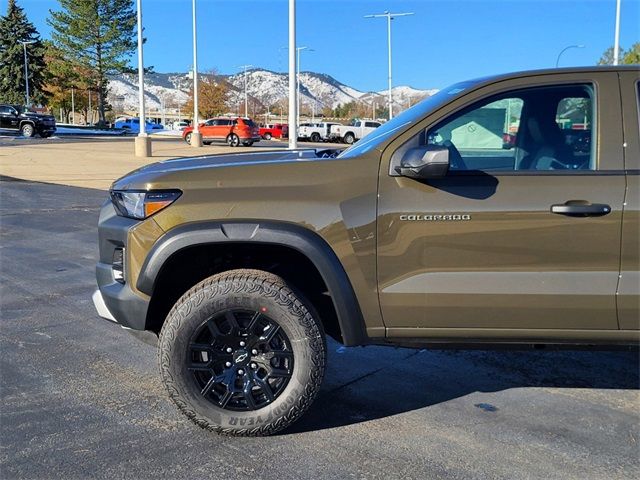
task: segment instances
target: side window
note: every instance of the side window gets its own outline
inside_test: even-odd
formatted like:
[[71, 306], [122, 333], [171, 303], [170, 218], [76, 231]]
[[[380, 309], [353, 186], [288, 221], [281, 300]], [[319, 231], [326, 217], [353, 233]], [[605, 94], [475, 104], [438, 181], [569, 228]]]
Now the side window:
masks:
[[380, 125], [375, 122], [365, 122], [365, 127], [376, 128]]
[[591, 135], [594, 112], [594, 97], [592, 87], [587, 85], [566, 85], [518, 90], [483, 100], [446, 119], [427, 131], [426, 140], [428, 144], [448, 147], [452, 171], [478, 170], [482, 171], [547, 170], [583, 170], [596, 168], [595, 151]]
[[205, 122], [205, 126], [215, 126], [217, 123], [218, 122], [214, 119], [210, 119]]
[[6, 106], [0, 106], [0, 114], [5, 115], [10, 115], [14, 112], [13, 111], [10, 107]]

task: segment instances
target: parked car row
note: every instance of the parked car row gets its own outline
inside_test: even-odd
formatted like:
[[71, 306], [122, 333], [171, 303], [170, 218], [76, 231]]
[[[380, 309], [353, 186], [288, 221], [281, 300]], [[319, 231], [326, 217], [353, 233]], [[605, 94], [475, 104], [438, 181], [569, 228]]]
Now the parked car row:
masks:
[[[366, 120], [354, 119], [347, 126], [336, 122], [303, 123], [299, 125], [298, 138], [303, 141], [310, 141], [316, 143], [330, 141], [351, 144], [370, 133], [382, 124], [379, 122]], [[286, 136], [276, 134], [272, 127], [287, 127], [286, 125], [276, 124], [266, 126], [260, 130], [262, 138], [269, 140], [272, 138], [285, 138]]]
[[[204, 144], [208, 145], [214, 142], [223, 142], [231, 146], [250, 146], [261, 140], [282, 139], [288, 138], [288, 125], [282, 123], [266, 124], [259, 127], [248, 117], [214, 117], [199, 124], [199, 130], [202, 135]], [[381, 125], [381, 122], [355, 119], [347, 125], [343, 125], [336, 122], [302, 123], [299, 128], [298, 137], [302, 141], [323, 142], [330, 141], [351, 144], [363, 137]], [[182, 131], [182, 137], [187, 143], [191, 143], [193, 127], [184, 125], [178, 125]]]

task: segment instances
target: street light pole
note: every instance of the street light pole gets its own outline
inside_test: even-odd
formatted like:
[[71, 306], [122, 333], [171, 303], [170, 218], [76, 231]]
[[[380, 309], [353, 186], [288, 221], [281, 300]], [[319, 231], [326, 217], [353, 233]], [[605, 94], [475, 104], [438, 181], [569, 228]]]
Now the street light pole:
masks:
[[75, 103], [74, 90], [74, 86], [72, 86], [71, 89], [71, 94], [72, 114], [72, 124], [75, 125]]
[[305, 46], [296, 48], [297, 60], [297, 71], [296, 75], [297, 89], [297, 111], [296, 124], [299, 128], [300, 120], [300, 52], [308, 48], [308, 47]]
[[572, 48], [584, 48], [585, 46], [581, 44], [579, 45], [571, 45], [566, 47], [560, 51], [557, 57], [556, 64], [556, 68], [558, 68], [560, 59], [563, 53], [568, 50]]
[[25, 84], [26, 92], [26, 98], [25, 96], [26, 102], [25, 104], [28, 108], [30, 105], [30, 94], [29, 90], [28, 69], [28, 61], [26, 45], [37, 43], [34, 41], [20, 41], [23, 47], [24, 59]]
[[135, 156], [140, 157], [151, 157], [151, 140], [146, 131], [146, 115], [144, 89], [144, 71], [143, 48], [142, 8], [142, 0], [137, 0], [137, 30], [138, 52], [138, 79], [139, 101], [139, 131], [137, 136], [134, 141]]
[[393, 119], [392, 96], [392, 54], [391, 31], [391, 20], [397, 17], [413, 15], [413, 12], [401, 13], [391, 13], [386, 11], [382, 14], [377, 14], [367, 15], [363, 18], [380, 18], [385, 17], [387, 18], [388, 40], [388, 95], [389, 115], [389, 119]]
[[616, 0], [616, 18], [615, 23], [614, 42], [613, 61], [613, 65], [619, 65], [619, 46], [620, 24], [620, 16], [621, 0]]
[[289, 96], [288, 115], [289, 149], [297, 149], [297, 144], [298, 128], [296, 120], [298, 115], [297, 102], [296, 77], [296, 5], [295, 0], [289, 0]]
[[244, 93], [245, 113], [245, 117], [248, 117], [248, 104], [247, 83], [247, 68], [249, 68], [253, 66], [254, 65], [243, 65], [238, 67], [239, 68], [244, 69]]
[[198, 78], [197, 55], [197, 36], [196, 13], [196, 0], [192, 0], [193, 48], [193, 78], [194, 100], [193, 127], [191, 135], [191, 146], [196, 147], [202, 147], [202, 137], [199, 129], [198, 106]]

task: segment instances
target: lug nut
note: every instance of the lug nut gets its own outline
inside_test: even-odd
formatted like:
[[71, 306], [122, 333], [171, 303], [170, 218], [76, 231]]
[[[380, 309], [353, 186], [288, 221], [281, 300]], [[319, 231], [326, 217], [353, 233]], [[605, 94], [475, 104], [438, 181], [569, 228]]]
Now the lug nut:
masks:
[[244, 341], [240, 341], [240, 347], [244, 347], [246, 344]]
[[230, 347], [229, 346], [226, 350], [227, 353], [232, 353], [233, 351], [234, 350]]
[[257, 364], [255, 363], [251, 363], [251, 365], [250, 365], [252, 369], [257, 369]]
[[226, 362], [225, 365], [227, 368], [232, 366], [231, 362]]
[[244, 373], [245, 372], [241, 369], [237, 371], [238, 375], [243, 375]]
[[257, 355], [258, 353], [259, 352], [255, 349], [254, 349], [251, 351], [252, 355]]

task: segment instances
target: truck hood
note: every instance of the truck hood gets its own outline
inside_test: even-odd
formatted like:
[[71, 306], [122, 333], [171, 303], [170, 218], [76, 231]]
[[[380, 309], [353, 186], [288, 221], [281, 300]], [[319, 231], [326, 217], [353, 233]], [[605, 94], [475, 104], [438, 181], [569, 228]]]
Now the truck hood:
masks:
[[303, 149], [301, 150], [287, 150], [230, 154], [212, 155], [173, 159], [167, 160], [144, 166], [122, 177], [114, 182], [111, 189], [115, 190], [138, 189], [145, 189], [144, 185], [164, 176], [176, 172], [183, 172], [189, 170], [198, 170], [228, 167], [244, 167], [257, 165], [323, 161], [336, 157], [341, 149]]

